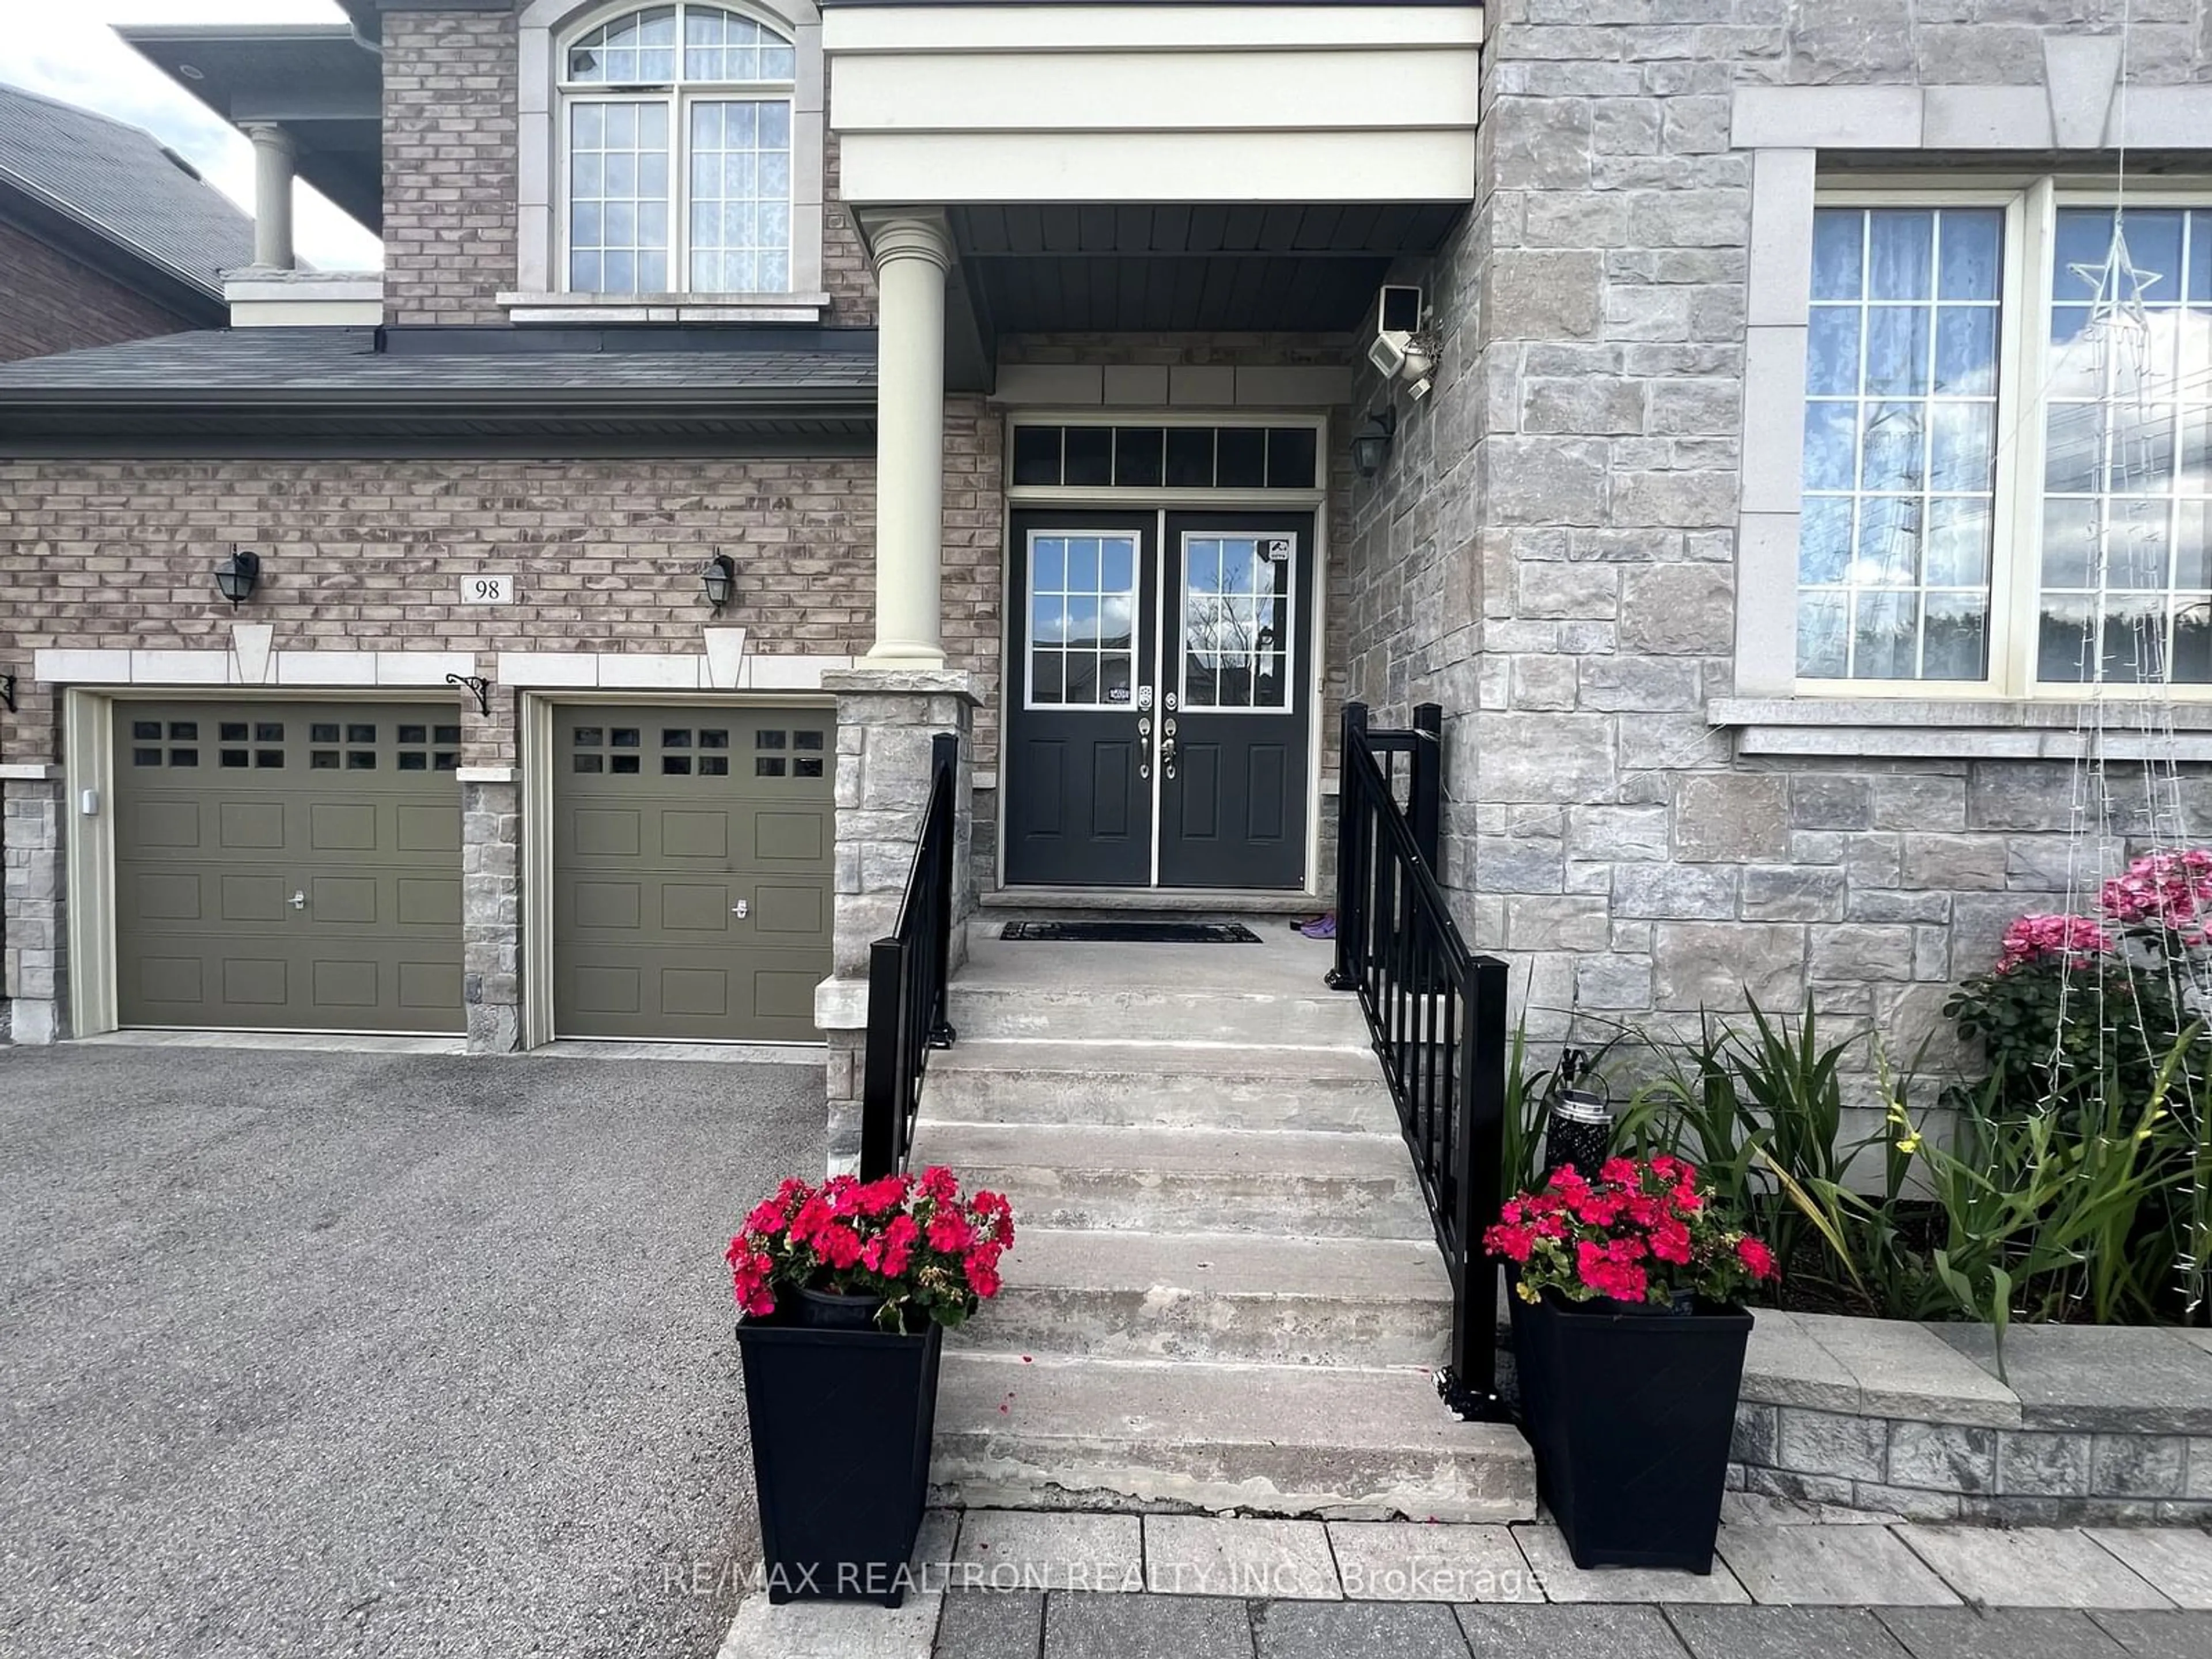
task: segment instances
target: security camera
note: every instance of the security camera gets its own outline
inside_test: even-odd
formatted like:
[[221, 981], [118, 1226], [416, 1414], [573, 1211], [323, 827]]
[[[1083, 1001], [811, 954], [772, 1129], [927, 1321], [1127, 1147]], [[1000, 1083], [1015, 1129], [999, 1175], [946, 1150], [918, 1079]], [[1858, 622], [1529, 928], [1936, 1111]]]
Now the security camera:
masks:
[[1408, 348], [1411, 339], [1411, 331], [1383, 330], [1370, 347], [1368, 355], [1371, 364], [1386, 377], [1397, 376], [1405, 371], [1408, 362]]

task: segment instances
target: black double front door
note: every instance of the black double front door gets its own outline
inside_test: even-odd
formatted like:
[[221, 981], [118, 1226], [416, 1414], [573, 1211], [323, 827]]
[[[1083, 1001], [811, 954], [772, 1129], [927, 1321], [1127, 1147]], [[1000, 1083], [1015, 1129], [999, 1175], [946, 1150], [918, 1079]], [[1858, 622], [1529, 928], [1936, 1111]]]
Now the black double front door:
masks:
[[1010, 694], [1003, 761], [1008, 884], [1297, 890], [1304, 885], [1313, 689], [1310, 655], [1314, 578], [1313, 515], [1286, 512], [1097, 512], [1056, 509], [1021, 512], [1014, 519], [1006, 668]]

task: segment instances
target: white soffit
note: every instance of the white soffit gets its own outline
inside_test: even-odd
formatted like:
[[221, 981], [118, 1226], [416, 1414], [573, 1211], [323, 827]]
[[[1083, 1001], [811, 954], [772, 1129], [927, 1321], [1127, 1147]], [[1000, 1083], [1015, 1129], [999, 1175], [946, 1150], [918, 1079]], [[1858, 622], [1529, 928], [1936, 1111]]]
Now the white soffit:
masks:
[[1472, 199], [1482, 13], [1477, 6], [1060, 5], [1037, 0], [1021, 5], [836, 7], [824, 18], [832, 128], [840, 135], [842, 193], [852, 204], [1274, 201], [1457, 201]]

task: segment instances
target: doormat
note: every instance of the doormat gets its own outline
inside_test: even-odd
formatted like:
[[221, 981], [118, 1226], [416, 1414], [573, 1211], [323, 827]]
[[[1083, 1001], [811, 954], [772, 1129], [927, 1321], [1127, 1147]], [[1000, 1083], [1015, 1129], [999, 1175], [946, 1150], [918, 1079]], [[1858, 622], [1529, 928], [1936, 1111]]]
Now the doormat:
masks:
[[1017, 921], [1007, 924], [1001, 937], [1007, 940], [1173, 944], [1231, 944], [1262, 942], [1249, 929], [1238, 923], [1213, 924], [1173, 921]]

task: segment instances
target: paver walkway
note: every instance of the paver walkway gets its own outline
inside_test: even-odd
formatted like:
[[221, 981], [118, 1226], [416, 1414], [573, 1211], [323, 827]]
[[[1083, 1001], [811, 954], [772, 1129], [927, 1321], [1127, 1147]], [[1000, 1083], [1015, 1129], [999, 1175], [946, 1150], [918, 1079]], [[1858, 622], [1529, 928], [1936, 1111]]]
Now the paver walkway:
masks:
[[1881, 1522], [1815, 1525], [1809, 1511], [1734, 1498], [1712, 1575], [1575, 1569], [1556, 1528], [979, 1510], [933, 1513], [916, 1553], [915, 1591], [902, 1607], [744, 1601], [721, 1651], [727, 1659], [1307, 1659], [1380, 1654], [1410, 1659], [2212, 1659], [2212, 1534], [2195, 1528], [1999, 1530]]

